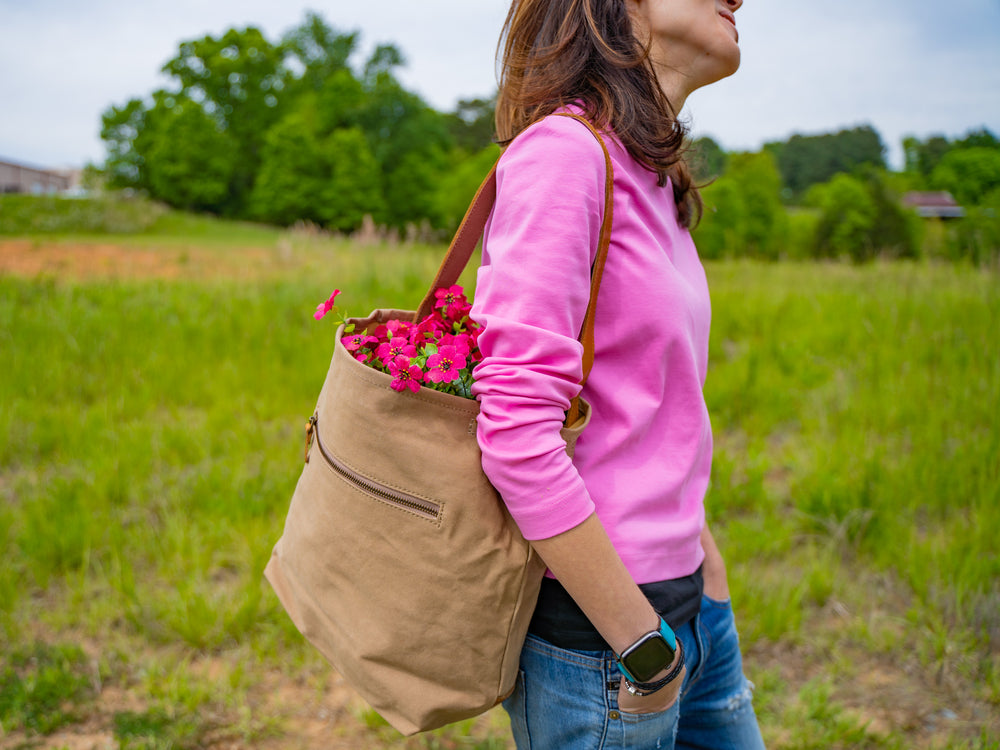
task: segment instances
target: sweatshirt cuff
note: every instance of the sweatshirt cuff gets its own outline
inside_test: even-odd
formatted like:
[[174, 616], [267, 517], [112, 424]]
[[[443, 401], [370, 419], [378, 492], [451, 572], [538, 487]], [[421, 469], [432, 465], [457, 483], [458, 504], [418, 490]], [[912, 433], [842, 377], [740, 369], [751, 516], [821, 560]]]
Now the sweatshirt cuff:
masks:
[[570, 530], [586, 521], [595, 511], [595, 505], [586, 489], [582, 487], [582, 480], [580, 491], [555, 499], [546, 498], [545, 502], [536, 502], [529, 506], [508, 508], [523, 536], [529, 541], [548, 539]]

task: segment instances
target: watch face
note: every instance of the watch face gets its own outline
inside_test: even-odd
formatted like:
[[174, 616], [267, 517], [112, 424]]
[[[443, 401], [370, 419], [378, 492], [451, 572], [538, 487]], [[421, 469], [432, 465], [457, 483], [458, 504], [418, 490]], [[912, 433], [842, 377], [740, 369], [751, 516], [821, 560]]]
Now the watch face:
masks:
[[667, 668], [674, 660], [674, 652], [669, 646], [663, 636], [658, 633], [650, 633], [623, 654], [621, 660], [628, 672], [639, 682], [650, 682], [660, 672]]

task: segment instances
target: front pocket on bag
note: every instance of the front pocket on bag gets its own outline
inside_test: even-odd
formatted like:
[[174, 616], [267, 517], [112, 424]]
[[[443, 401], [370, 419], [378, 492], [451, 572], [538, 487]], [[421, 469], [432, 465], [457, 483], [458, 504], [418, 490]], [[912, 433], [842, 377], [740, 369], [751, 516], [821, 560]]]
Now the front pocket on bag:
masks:
[[314, 439], [327, 466], [337, 475], [360, 491], [381, 502], [412, 513], [430, 521], [440, 522], [442, 506], [432, 501], [406, 493], [373, 480], [358, 473], [339, 460], [323, 445], [318, 425], [318, 417], [314, 415], [310, 418], [307, 439]]

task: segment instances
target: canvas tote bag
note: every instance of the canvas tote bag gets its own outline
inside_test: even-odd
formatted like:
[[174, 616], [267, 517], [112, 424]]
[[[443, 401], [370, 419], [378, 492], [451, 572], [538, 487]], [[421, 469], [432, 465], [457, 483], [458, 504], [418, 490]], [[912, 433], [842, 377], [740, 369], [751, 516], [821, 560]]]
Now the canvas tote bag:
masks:
[[[343, 329], [338, 330], [332, 361], [312, 418], [307, 425], [306, 462], [293, 495], [282, 535], [264, 572], [296, 627], [371, 706], [395, 728], [408, 735], [474, 716], [496, 705], [514, 689], [520, 653], [546, 567], [521, 534], [483, 472], [476, 431], [479, 402], [429, 389], [399, 392], [390, 388], [391, 377], [356, 361], [340, 342]], [[377, 310], [366, 318], [353, 320], [359, 332], [394, 319], [420, 320], [432, 310], [435, 289], [453, 284], [471, 257], [496, 198], [495, 167], [478, 192], [419, 311]], [[602, 140], [607, 170], [604, 219], [592, 279], [590, 303], [582, 333], [585, 381], [593, 362], [593, 327], [597, 293], [609, 242], [612, 217], [612, 166]], [[577, 400], [568, 414], [563, 433], [569, 453], [590, 417], [587, 405]]]

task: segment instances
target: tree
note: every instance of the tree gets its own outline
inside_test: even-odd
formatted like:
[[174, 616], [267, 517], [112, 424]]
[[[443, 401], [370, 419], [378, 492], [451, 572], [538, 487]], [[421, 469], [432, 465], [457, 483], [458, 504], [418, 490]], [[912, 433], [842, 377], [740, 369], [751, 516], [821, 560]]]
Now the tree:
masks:
[[710, 137], [705, 136], [695, 140], [691, 145], [687, 158], [696, 182], [701, 185], [717, 178], [724, 173], [727, 163], [727, 155], [718, 143]]
[[454, 153], [452, 166], [439, 178], [435, 187], [434, 212], [440, 219], [441, 227], [451, 234], [457, 229], [478, 188], [499, 156], [500, 148], [494, 144], [485, 147], [471, 157], [460, 151]]
[[329, 76], [320, 91], [310, 94], [313, 98], [317, 112], [319, 129], [327, 135], [337, 129], [355, 127], [360, 124], [368, 97], [361, 83], [350, 70], [338, 70]]
[[809, 202], [819, 207], [821, 216], [817, 229], [816, 245], [819, 257], [847, 256], [859, 261], [874, 256], [876, 249], [871, 240], [877, 217], [877, 209], [863, 181], [851, 175], [837, 174], [827, 183], [812, 189]]
[[158, 124], [149, 132], [150, 144], [146, 158], [149, 185], [154, 195], [175, 207], [188, 210], [218, 212], [225, 205], [232, 177], [236, 167], [236, 145], [215, 119], [210, 117], [199, 104], [184, 97], [161, 97], [150, 114]]
[[820, 215], [815, 234], [815, 253], [821, 257], [849, 257], [856, 261], [867, 261], [879, 255], [895, 257], [914, 257], [917, 253], [919, 226], [919, 217], [903, 208], [890, 186], [891, 182], [883, 170], [869, 168], [856, 175], [839, 174], [826, 184], [814, 186], [807, 195], [807, 204], [819, 209]]
[[[438, 141], [448, 141], [448, 135], [440, 114], [431, 112], [419, 96], [406, 90], [393, 75], [392, 69], [402, 58], [392, 45], [383, 45], [377, 48], [365, 66], [365, 71], [362, 80], [365, 97], [363, 107], [356, 114], [357, 125], [364, 131], [379, 163], [385, 169], [388, 164], [399, 159], [408, 151], [414, 148], [420, 148], [423, 144], [412, 137], [414, 129], [420, 130], [433, 119], [438, 120], [434, 133], [417, 133], [417, 135], [428, 135]], [[414, 120], [419, 118], [425, 122], [415, 125]]]
[[952, 259], [967, 259], [978, 265], [1000, 264], [1000, 189], [995, 189], [982, 198], [979, 205], [967, 210], [967, 215], [962, 221], [954, 223], [949, 240]]
[[861, 176], [874, 206], [877, 218], [869, 236], [870, 245], [883, 255], [899, 258], [911, 258], [917, 256], [920, 219], [915, 213], [905, 210], [900, 202], [899, 195], [892, 189], [892, 181], [884, 170], [869, 168], [861, 171]]
[[363, 80], [368, 88], [375, 88], [380, 78], [391, 77], [393, 70], [406, 64], [405, 58], [400, 50], [393, 44], [380, 44], [375, 49], [364, 66], [363, 73]]
[[745, 216], [743, 228], [743, 238], [748, 254], [758, 257], [776, 259], [781, 252], [784, 238], [786, 216], [780, 195], [782, 185], [779, 173], [772, 157], [765, 152], [755, 154], [738, 154], [731, 157], [729, 170], [740, 186], [745, 208]]
[[972, 130], [967, 133], [964, 138], [955, 143], [953, 147], [962, 149], [977, 148], [1000, 149], [1000, 139], [989, 130], [985, 128], [976, 130]]
[[145, 128], [147, 116], [147, 107], [140, 99], [132, 98], [122, 107], [110, 106], [102, 115], [102, 124], [100, 135], [107, 145], [108, 155], [103, 166], [110, 187], [145, 189], [148, 185], [145, 168], [146, 161], [138, 146], [138, 142]]
[[364, 85], [367, 96], [363, 108], [357, 113], [356, 122], [365, 134], [382, 172], [383, 193], [386, 200], [386, 222], [392, 226], [402, 228], [408, 223], [417, 223], [429, 218], [433, 224], [440, 225], [440, 218], [434, 215], [434, 188], [438, 179], [449, 166], [447, 155], [454, 146], [443, 115], [426, 105], [420, 97], [404, 89], [391, 72], [401, 58], [392, 46], [382, 46], [375, 51], [365, 67]]
[[283, 113], [279, 107], [283, 92], [292, 75], [283, 62], [285, 50], [269, 42], [257, 28], [249, 27], [242, 30], [230, 29], [220, 37], [206, 37], [181, 43], [178, 55], [164, 65], [162, 70], [176, 79], [180, 86], [180, 94], [202, 105], [208, 115], [214, 118], [222, 129], [228, 131], [237, 148], [238, 158], [232, 178], [227, 212], [237, 216], [244, 210], [259, 164], [264, 135]]
[[256, 27], [249, 27], [243, 30], [231, 29], [218, 38], [207, 36], [201, 39], [182, 42], [177, 56], [163, 66], [162, 71], [177, 79], [181, 87], [181, 92], [196, 101], [203, 102], [207, 111], [224, 125], [245, 133], [275, 120], [279, 97], [290, 78], [290, 72], [283, 64], [284, 50], [268, 41]]
[[488, 99], [478, 98], [460, 100], [454, 111], [446, 115], [446, 122], [449, 133], [457, 146], [469, 153], [479, 152], [494, 142], [495, 134], [495, 117], [496, 97]]
[[349, 232], [366, 213], [397, 228], [429, 219], [438, 225], [444, 222], [435, 191], [439, 178], [487, 141], [492, 130], [492, 101], [464, 99], [450, 116], [439, 113], [401, 85], [393, 73], [405, 60], [394, 45], [379, 45], [357, 72], [349, 64], [358, 44], [358, 33], [342, 33], [311, 13], [275, 45], [253, 26], [180, 43], [177, 55], [163, 66], [174, 86], [108, 109], [102, 117], [102, 136], [109, 147], [105, 168], [112, 186], [139, 188], [176, 206], [288, 224], [303, 218]]
[[377, 221], [383, 220], [386, 210], [383, 198], [378, 164], [370, 150], [364, 133], [355, 128], [334, 131], [322, 146], [325, 159], [330, 166], [330, 173], [322, 192], [322, 207], [320, 216], [326, 226], [342, 232], [352, 232], [360, 227], [365, 215], [370, 215]]
[[266, 133], [262, 149], [260, 169], [250, 198], [250, 209], [252, 217], [265, 221], [287, 226], [300, 219], [321, 224], [321, 196], [328, 174], [314, 126], [302, 112], [294, 112], [282, 119]]
[[881, 168], [885, 167], [885, 148], [878, 133], [869, 124], [855, 128], [842, 130], [836, 133], [812, 136], [794, 135], [785, 143], [767, 143], [764, 148], [775, 156], [785, 187], [790, 190], [793, 198], [800, 198], [810, 186], [825, 182], [837, 173], [850, 173], [865, 165]]
[[436, 193], [437, 185], [449, 166], [448, 153], [441, 149], [414, 149], [406, 152], [384, 172], [383, 190], [387, 204], [386, 219], [391, 226], [403, 228], [408, 224], [419, 224], [426, 220], [436, 227], [440, 227], [444, 220], [437, 214]]
[[954, 148], [943, 157], [930, 175], [930, 183], [933, 188], [950, 192], [959, 203], [965, 205], [976, 205], [990, 192], [1000, 186], [1000, 149], [977, 146], [969, 148]]
[[741, 194], [740, 186], [733, 180], [723, 177], [705, 188], [701, 192], [704, 203], [704, 211], [701, 221], [693, 233], [701, 257], [707, 259], [717, 259], [744, 255], [744, 244], [743, 229], [746, 219], [746, 206]]
[[288, 225], [300, 220], [310, 221], [340, 232], [351, 232], [358, 228], [367, 213], [377, 220], [383, 219], [384, 211], [379, 168], [371, 153], [363, 133], [356, 129], [338, 129], [324, 139], [319, 136], [309, 110], [290, 114], [270, 130], [266, 137], [261, 169], [252, 196], [253, 215], [257, 218], [282, 225]]
[[913, 136], [909, 136], [903, 139], [905, 171], [923, 176], [925, 178], [930, 176], [934, 169], [948, 151], [952, 148], [952, 144], [942, 135], [933, 135], [924, 142]]
[[358, 32], [342, 33], [327, 25], [318, 14], [307, 12], [305, 21], [299, 26], [286, 33], [281, 42], [281, 48], [303, 69], [296, 83], [298, 88], [315, 91], [322, 91], [331, 77], [338, 72], [349, 71], [349, 58], [357, 50]]
[[703, 257], [747, 256], [774, 259], [783, 253], [787, 232], [787, 216], [781, 201], [781, 179], [771, 154], [766, 151], [754, 154], [735, 154], [730, 156], [727, 173], [702, 191], [705, 209], [702, 221], [694, 234]]

